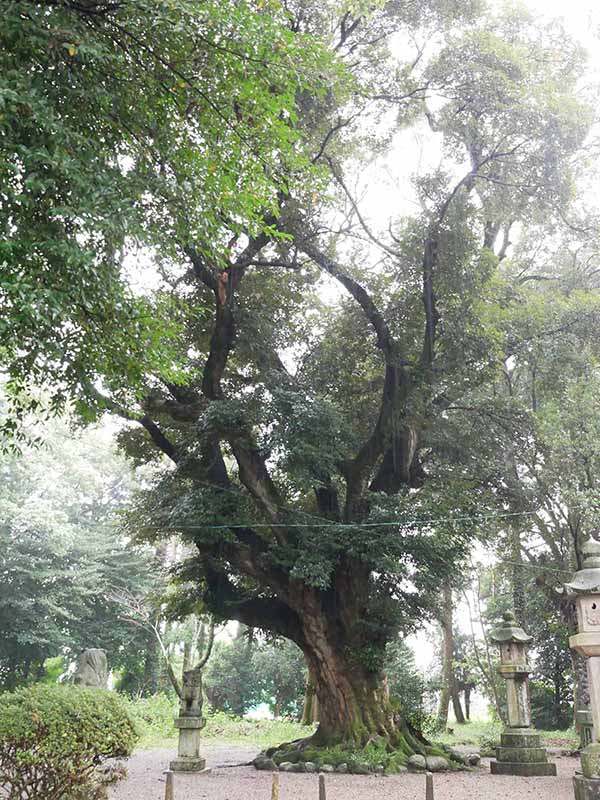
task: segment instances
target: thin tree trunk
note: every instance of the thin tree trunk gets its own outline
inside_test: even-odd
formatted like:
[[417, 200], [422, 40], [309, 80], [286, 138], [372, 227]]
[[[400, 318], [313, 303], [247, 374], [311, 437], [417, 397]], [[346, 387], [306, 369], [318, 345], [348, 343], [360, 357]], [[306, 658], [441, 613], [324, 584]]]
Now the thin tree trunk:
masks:
[[437, 715], [437, 725], [440, 730], [447, 729], [449, 705], [454, 693], [453, 666], [453, 624], [452, 591], [450, 584], [446, 580], [443, 590], [443, 598], [441, 624], [443, 636], [442, 657], [442, 682]]
[[510, 546], [512, 566], [511, 575], [513, 606], [513, 611], [518, 622], [521, 626], [525, 624], [525, 595], [526, 597], [524, 570], [522, 564], [521, 535], [520, 529], [515, 525], [510, 528], [509, 534], [510, 538]]
[[471, 685], [465, 685], [464, 690], [464, 694], [465, 716], [467, 721], [470, 721], [470, 703]]
[[561, 691], [561, 667], [557, 660], [555, 663], [554, 672], [554, 690], [553, 705], [554, 727], [559, 728], [561, 724], [561, 702], [562, 698]]
[[197, 652], [199, 657], [203, 656], [207, 639], [207, 626], [197, 618], [195, 618], [196, 622], [198, 626], [195, 638], [195, 648]]
[[309, 674], [306, 685], [304, 704], [300, 724], [304, 726], [308, 726], [312, 725], [318, 721], [318, 701], [316, 695], [315, 679]]
[[184, 644], [183, 660], [182, 667], [182, 681], [184, 673], [191, 669], [193, 664], [192, 643], [188, 641], [185, 641]]
[[452, 686], [451, 696], [453, 709], [456, 720], [458, 724], [465, 724], [466, 720], [461, 706], [459, 693], [455, 685], [454, 677], [453, 675], [452, 681], [453, 685]]
[[153, 633], [148, 635], [144, 661], [143, 686], [144, 694], [153, 695], [157, 693], [159, 689], [160, 671], [160, 659], [158, 643]]
[[273, 715], [275, 719], [280, 719], [282, 715], [282, 711], [283, 703], [282, 698], [276, 695], [274, 708]]
[[480, 653], [475, 628], [473, 612], [468, 595], [465, 590], [464, 596], [469, 612], [469, 618], [471, 633], [473, 652], [489, 694], [490, 698], [493, 699], [495, 710], [499, 720], [504, 721], [503, 711], [500, 703], [496, 679], [496, 674], [493, 668], [487, 631], [483, 622], [483, 616], [481, 604], [481, 589], [479, 576], [477, 577], [475, 583], [476, 588], [475, 597], [477, 605], [477, 614], [481, 626], [481, 630], [485, 651], [485, 662]]

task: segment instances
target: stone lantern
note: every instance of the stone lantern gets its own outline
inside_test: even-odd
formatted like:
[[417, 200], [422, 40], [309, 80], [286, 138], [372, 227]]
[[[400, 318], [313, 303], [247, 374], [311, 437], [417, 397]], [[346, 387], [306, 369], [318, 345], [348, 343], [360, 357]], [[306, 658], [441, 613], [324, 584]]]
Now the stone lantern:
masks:
[[578, 633], [570, 638], [570, 646], [586, 657], [592, 722], [592, 741], [581, 751], [581, 766], [582, 774], [577, 774], [574, 779], [576, 800], [600, 800], [600, 543], [590, 538], [582, 547], [584, 559], [582, 569], [575, 573], [573, 580], [565, 585], [567, 589], [575, 593], [578, 623]]
[[531, 716], [528, 678], [530, 670], [527, 660], [527, 648], [533, 639], [518, 626], [513, 612], [508, 612], [503, 615], [502, 623], [490, 633], [490, 639], [499, 646], [501, 663], [498, 669], [499, 674], [506, 680], [507, 698], [507, 725], [501, 736], [501, 744], [497, 749], [497, 760], [491, 762], [491, 773], [496, 774], [505, 774], [527, 776], [556, 776], [556, 765], [548, 762], [545, 748], [540, 745], [540, 735], [531, 729]]
[[170, 771], [175, 772], [209, 772], [204, 758], [199, 755], [200, 739], [200, 732], [207, 722], [202, 716], [202, 676], [201, 667], [184, 672], [179, 715], [175, 720], [175, 725], [179, 732], [178, 757], [170, 763]]

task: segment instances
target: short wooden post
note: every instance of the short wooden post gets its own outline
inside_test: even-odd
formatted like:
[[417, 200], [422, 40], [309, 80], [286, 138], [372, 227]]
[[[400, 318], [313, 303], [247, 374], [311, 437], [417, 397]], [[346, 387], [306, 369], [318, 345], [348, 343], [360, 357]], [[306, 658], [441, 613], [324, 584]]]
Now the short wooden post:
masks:
[[174, 785], [173, 774], [169, 769], [166, 773], [166, 781], [165, 796], [165, 800], [174, 800]]
[[433, 774], [430, 772], [426, 772], [426, 800], [434, 800]]
[[272, 791], [271, 800], [279, 800], [279, 774], [275, 772], [272, 776]]
[[326, 795], [325, 778], [324, 774], [320, 773], [319, 776], [319, 800], [326, 800]]

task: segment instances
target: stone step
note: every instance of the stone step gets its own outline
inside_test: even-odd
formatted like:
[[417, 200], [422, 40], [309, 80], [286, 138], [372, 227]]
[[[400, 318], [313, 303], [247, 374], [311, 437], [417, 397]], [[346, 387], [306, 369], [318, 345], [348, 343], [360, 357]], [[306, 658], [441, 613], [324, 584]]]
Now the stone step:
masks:
[[510, 762], [490, 761], [491, 774], [512, 775], [528, 777], [539, 776], [556, 776], [556, 764], [545, 762]]
[[527, 747], [531, 748], [540, 747], [541, 738], [539, 733], [536, 732], [529, 729], [516, 729], [513, 731], [507, 730], [501, 733], [501, 745], [508, 747]]
[[506, 747], [500, 746], [496, 748], [496, 756], [498, 761], [507, 762], [520, 762], [524, 763], [537, 762], [547, 762], [547, 753], [544, 747]]

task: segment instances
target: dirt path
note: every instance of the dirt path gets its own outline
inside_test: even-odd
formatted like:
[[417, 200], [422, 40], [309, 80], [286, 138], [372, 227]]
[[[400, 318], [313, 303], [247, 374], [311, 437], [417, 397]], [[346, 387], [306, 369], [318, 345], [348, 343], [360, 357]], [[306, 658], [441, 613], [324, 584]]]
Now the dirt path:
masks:
[[[572, 777], [579, 763], [577, 758], [557, 757], [558, 778], [522, 778], [490, 775], [487, 763], [478, 772], [434, 775], [435, 800], [574, 800]], [[258, 748], [245, 745], [204, 746], [203, 753], [212, 770], [208, 775], [176, 776], [175, 800], [271, 800], [271, 773], [257, 772], [253, 767], [233, 766], [248, 761], [257, 754]], [[425, 800], [424, 779], [422, 775], [411, 774], [389, 777], [334, 775], [327, 775], [327, 800]], [[165, 784], [164, 771], [173, 755], [173, 750], [138, 751], [130, 760], [128, 766], [128, 778], [111, 791], [110, 800], [164, 800]], [[280, 774], [280, 800], [318, 800], [317, 775]]]

